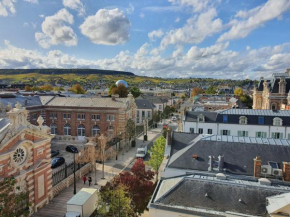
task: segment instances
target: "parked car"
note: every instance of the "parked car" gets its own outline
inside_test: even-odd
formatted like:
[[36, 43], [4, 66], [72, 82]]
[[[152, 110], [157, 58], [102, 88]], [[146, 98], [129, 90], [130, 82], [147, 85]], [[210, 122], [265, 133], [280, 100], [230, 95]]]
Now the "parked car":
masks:
[[51, 156], [52, 158], [58, 155], [59, 155], [59, 150], [51, 150]]
[[51, 168], [55, 168], [65, 163], [65, 159], [62, 157], [55, 157], [57, 158], [53, 158], [51, 162]]
[[172, 116], [171, 120], [174, 121], [178, 120], [177, 119], [176, 116]]
[[74, 146], [73, 145], [70, 145], [66, 146], [66, 151], [73, 153], [79, 153], [78, 149]]

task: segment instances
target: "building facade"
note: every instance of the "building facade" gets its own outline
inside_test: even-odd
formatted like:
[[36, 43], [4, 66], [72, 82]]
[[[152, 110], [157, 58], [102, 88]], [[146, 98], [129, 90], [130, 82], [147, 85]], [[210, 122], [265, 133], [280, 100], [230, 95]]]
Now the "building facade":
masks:
[[137, 108], [136, 115], [136, 122], [135, 120], [136, 125], [141, 125], [143, 124], [145, 119], [149, 120], [148, 121], [152, 120], [153, 114], [153, 112], [155, 108], [154, 104], [149, 101], [150, 100], [142, 99], [137, 99], [135, 100]]
[[271, 79], [267, 80], [262, 77], [257, 87], [254, 88], [253, 97], [253, 109], [267, 109], [278, 110], [282, 108], [282, 104], [290, 105], [290, 69], [286, 69], [286, 73], [275, 73], [273, 74]]
[[52, 137], [49, 132], [50, 131], [49, 127], [43, 125], [43, 118], [39, 116], [37, 120], [38, 126], [30, 124], [27, 120], [28, 111], [19, 104], [16, 104], [16, 108], [11, 109], [6, 115], [5, 106], [2, 110], [0, 121], [1, 142], [0, 143], [0, 179], [13, 176], [16, 180], [16, 186], [19, 187], [19, 191], [28, 191], [29, 195], [30, 209], [32, 213], [36, 211], [49, 202], [52, 198], [52, 188], [51, 153], [51, 146], [50, 142]]
[[183, 117], [183, 132], [186, 132], [202, 134], [210, 134], [223, 135], [245, 137], [269, 138], [282, 139], [290, 139], [290, 111], [285, 110], [285, 111], [280, 110], [276, 111], [268, 110], [261, 110], [239, 109], [228, 109], [228, 110], [212, 112], [186, 111]]

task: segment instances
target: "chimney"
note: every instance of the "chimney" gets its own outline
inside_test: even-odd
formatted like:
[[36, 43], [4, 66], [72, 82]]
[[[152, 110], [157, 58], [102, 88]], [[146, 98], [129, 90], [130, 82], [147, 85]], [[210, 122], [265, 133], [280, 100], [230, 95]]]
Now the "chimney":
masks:
[[115, 95], [112, 95], [112, 100], [115, 101], [116, 99]]
[[27, 98], [24, 103], [24, 107], [26, 107], [28, 104]]
[[254, 160], [254, 177], [260, 177], [261, 175], [261, 160], [260, 156], [256, 156], [256, 158]]
[[167, 131], [167, 145], [171, 146], [172, 142], [172, 129], [171, 131], [170, 126]]
[[290, 68], [287, 68], [286, 71], [286, 75], [287, 73], [289, 77], [290, 75]]
[[209, 163], [208, 171], [212, 171], [213, 169], [213, 156], [209, 156], [209, 161], [208, 165]]
[[224, 156], [220, 155], [218, 157], [218, 169], [219, 171], [223, 171], [224, 163]]
[[290, 162], [283, 162], [283, 173], [284, 181], [288, 181], [289, 183], [290, 179]]

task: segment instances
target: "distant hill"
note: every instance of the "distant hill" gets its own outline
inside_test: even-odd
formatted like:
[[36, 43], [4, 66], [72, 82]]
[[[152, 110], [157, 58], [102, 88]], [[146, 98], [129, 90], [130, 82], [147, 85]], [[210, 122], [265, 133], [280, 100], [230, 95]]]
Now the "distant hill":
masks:
[[55, 74], [59, 74], [57, 75], [64, 74], [71, 74], [88, 75], [92, 74], [101, 75], [118, 75], [135, 76], [135, 74], [130, 72], [120, 71], [109, 70], [93, 69], [0, 69], [0, 75], [8, 75], [27, 74], [31, 73], [48, 74], [48, 75]]

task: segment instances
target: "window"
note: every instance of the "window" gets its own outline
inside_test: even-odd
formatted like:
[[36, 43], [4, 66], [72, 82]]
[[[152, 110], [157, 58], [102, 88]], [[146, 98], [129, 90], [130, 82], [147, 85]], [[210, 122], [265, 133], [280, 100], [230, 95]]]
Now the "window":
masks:
[[85, 114], [77, 114], [77, 119], [80, 120], [85, 120]]
[[223, 123], [227, 123], [228, 121], [228, 116], [227, 115], [223, 115]]
[[271, 106], [272, 111], [273, 110], [276, 110], [277, 108], [276, 103], [273, 103]]
[[260, 124], [260, 125], [264, 124], [264, 117], [259, 117], [258, 120], [258, 124]]
[[243, 116], [242, 115], [239, 119], [239, 124], [247, 124], [247, 117]]
[[142, 111], [142, 118], [145, 118], [145, 111]]
[[92, 115], [92, 120], [95, 120], [99, 121], [100, 119], [100, 115]]
[[77, 131], [77, 135], [80, 136], [85, 136], [85, 126], [81, 124], [81, 125], [78, 126]]
[[150, 118], [151, 118], [151, 111], [147, 111], [147, 117]]
[[71, 114], [67, 113], [64, 113], [63, 115], [63, 119], [71, 119]]
[[194, 133], [194, 128], [190, 128], [190, 133]]
[[248, 131], [238, 131], [238, 136], [241, 137], [248, 137]]
[[57, 119], [57, 113], [51, 112], [49, 113], [50, 119]]
[[277, 132], [272, 132], [272, 138], [275, 139], [283, 139], [283, 133]]
[[256, 132], [256, 138], [267, 138], [267, 133], [265, 132]]
[[203, 134], [203, 128], [199, 128], [198, 130], [199, 134]]
[[92, 136], [95, 136], [100, 134], [100, 127], [98, 125], [94, 125], [92, 129]]
[[204, 116], [201, 114], [199, 114], [197, 119], [199, 123], [200, 122], [204, 122], [205, 120]]
[[53, 122], [50, 126], [51, 132], [51, 134], [55, 134], [56, 136], [57, 132], [57, 125], [54, 123]]
[[37, 119], [37, 114], [35, 113], [32, 114], [32, 119], [35, 120]]
[[159, 105], [158, 109], [159, 107], [159, 110], [162, 110], [162, 105]]
[[212, 134], [212, 129], [208, 129], [208, 134]]
[[111, 121], [115, 121], [115, 116], [113, 115], [111, 115]]
[[66, 123], [64, 126], [64, 135], [71, 135], [71, 128], [70, 124]]
[[221, 135], [228, 135], [229, 137], [230, 133], [230, 130], [221, 130], [220, 134], [221, 132]]
[[273, 125], [276, 126], [282, 126], [282, 119], [277, 117], [276, 116], [273, 120]]

